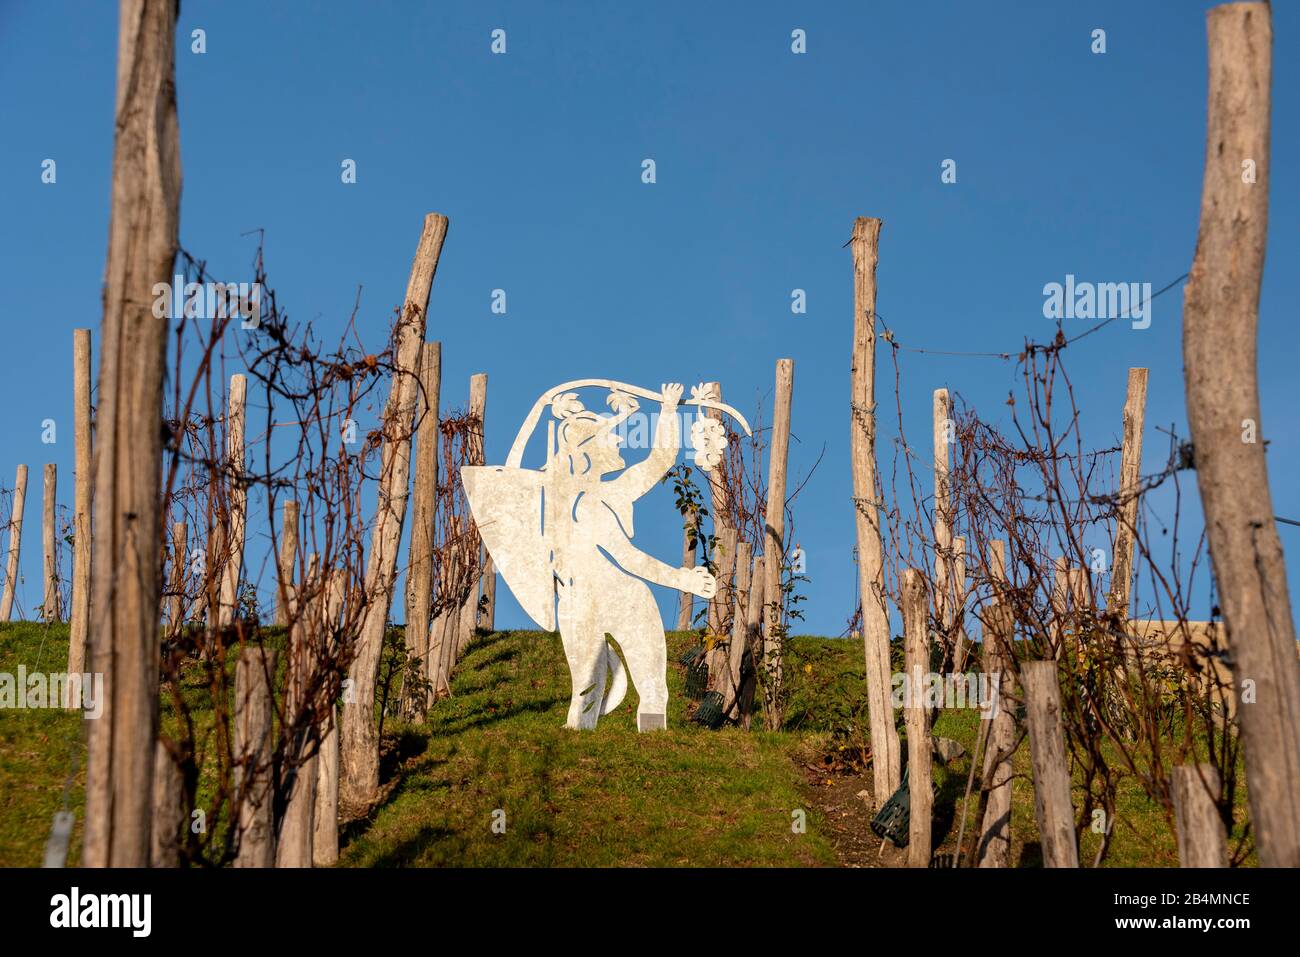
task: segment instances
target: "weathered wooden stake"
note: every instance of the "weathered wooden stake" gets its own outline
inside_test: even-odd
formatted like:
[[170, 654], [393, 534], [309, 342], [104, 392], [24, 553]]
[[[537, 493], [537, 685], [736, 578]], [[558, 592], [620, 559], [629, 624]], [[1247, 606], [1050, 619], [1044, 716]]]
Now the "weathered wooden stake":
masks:
[[383, 418], [384, 428], [377, 510], [365, 579], [366, 603], [351, 672], [353, 695], [344, 703], [340, 739], [340, 800], [353, 808], [368, 807], [378, 798], [379, 739], [373, 710], [385, 628], [391, 604], [410, 479], [410, 446], [417, 400], [419, 364], [425, 333], [428, 299], [448, 224], [447, 217], [431, 212], [425, 218], [409, 281], [401, 316], [394, 331], [394, 376]]
[[851, 241], [854, 266], [854, 326], [851, 385], [851, 454], [859, 581], [862, 605], [863, 633], [873, 769], [874, 806], [881, 807], [901, 784], [901, 752], [891, 704], [890, 627], [884, 587], [879, 495], [877, 489], [875, 371], [876, 333], [875, 329], [876, 271], [881, 220], [860, 216], [855, 222]]
[[[453, 668], [458, 629], [462, 618], [458, 607], [445, 607], [435, 616], [430, 635], [429, 670], [429, 698], [427, 704], [431, 706], [438, 696], [443, 693], [450, 694], [450, 675]], [[448, 550], [441, 573], [443, 578], [452, 585], [459, 582], [461, 561], [459, 547], [452, 545]], [[460, 516], [453, 516], [447, 528], [448, 543], [455, 543], [461, 534]], [[451, 593], [444, 589], [444, 594]]]
[[247, 490], [243, 482], [245, 467], [245, 416], [247, 381], [245, 375], [236, 373], [230, 379], [227, 419], [227, 491], [229, 511], [225, 544], [228, 553], [222, 574], [218, 626], [224, 628], [232, 625], [238, 610], [239, 596], [238, 592], [242, 566], [246, 524]]
[[[454, 651], [453, 664], [459, 660], [465, 648], [474, 637], [478, 619], [480, 589], [483, 581], [482, 546], [474, 523], [471, 517], [467, 533], [471, 538], [469, 545], [471, 552], [478, 557], [478, 567], [467, 598], [461, 607]], [[484, 461], [484, 429], [487, 383], [487, 374], [480, 373], [471, 377], [469, 415], [472, 422], [477, 423], [477, 434], [468, 444], [467, 465], [482, 465]]]
[[1009, 657], [1014, 636], [1014, 625], [1010, 605], [995, 600], [990, 606], [984, 650], [984, 671], [996, 685], [994, 708], [989, 735], [983, 770], [983, 785], [987, 798], [976, 855], [978, 866], [984, 868], [1004, 868], [1010, 866], [1010, 845], [1012, 798], [1013, 751], [1016, 742], [1014, 676]]
[[[312, 865], [318, 867], [333, 866], [338, 858], [339, 748], [338, 707], [330, 707], [324, 724], [319, 727], [321, 739], [316, 760], [317, 777], [315, 795], [314, 828], [312, 840]], [[325, 623], [327, 633], [336, 629], [345, 605], [345, 572], [341, 569], [334, 569], [329, 573]]]
[[732, 596], [731, 578], [735, 571], [737, 532], [734, 528], [720, 527], [717, 534], [719, 541], [715, 556], [717, 591], [714, 598], [710, 603], [709, 616], [710, 620], [709, 637], [714, 643], [706, 657], [709, 690], [722, 690], [722, 682], [728, 680], [729, 656], [725, 636], [729, 635], [731, 614], [729, 609]]
[[[714, 533], [720, 545], [726, 532], [731, 526], [731, 518], [727, 505], [725, 468], [726, 464], [724, 459], [712, 470], [704, 474], [709, 486], [710, 498], [709, 505]], [[706, 617], [708, 634], [721, 634], [725, 626], [724, 618], [729, 605], [727, 597], [724, 593], [726, 576], [719, 562], [734, 561], [735, 530], [731, 529], [733, 546], [730, 560], [726, 554], [715, 557], [715, 564], [719, 564], [718, 581], [718, 591], [713, 600], [708, 603]], [[723, 399], [721, 382], [706, 382], [706, 388], [711, 388], [718, 399]], [[703, 412], [706, 417], [723, 422], [722, 411], [710, 409]]]
[[[313, 727], [298, 727], [285, 756], [286, 768], [282, 769], [283, 790], [287, 792], [286, 805], [277, 836], [275, 866], [283, 868], [311, 867], [317, 780], [316, 755], [304, 756], [312, 749], [317, 733]], [[284, 712], [287, 721], [298, 721], [312, 704], [307, 698], [326, 621], [326, 580], [321, 571], [318, 553], [311, 553], [299, 599], [299, 609], [290, 631]]]
[[955, 671], [959, 673], [965, 670], [967, 651], [967, 636], [965, 628], [965, 606], [967, 594], [966, 575], [965, 537], [953, 537], [952, 546], [953, 551], [952, 582], [952, 603], [955, 646], [954, 657]]
[[1128, 370], [1127, 392], [1123, 413], [1123, 430], [1120, 478], [1120, 504], [1114, 539], [1111, 573], [1111, 590], [1107, 597], [1108, 611], [1122, 622], [1128, 621], [1133, 571], [1134, 537], [1138, 513], [1143, 436], [1148, 375], [1148, 369], [1136, 367]]
[[486, 632], [491, 632], [495, 630], [495, 612], [496, 580], [497, 576], [491, 555], [484, 549], [482, 554], [483, 560], [482, 595], [482, 607], [479, 620], [479, 627]]
[[186, 522], [181, 521], [171, 524], [171, 564], [170, 589], [172, 593], [169, 599], [168, 622], [171, 631], [178, 633], [185, 623], [186, 605], [184, 593], [187, 567], [188, 527]]
[[163, 387], [169, 324], [151, 314], [155, 286], [171, 283], [177, 246], [181, 176], [175, 94], [174, 48], [177, 4], [172, 0], [121, 0], [109, 241], [105, 274], [96, 436], [91, 607], [95, 620], [90, 632], [89, 670], [105, 672], [105, 699], [99, 720], [90, 721], [82, 865], [147, 867], [151, 855], [153, 767], [158, 709], [160, 584]]
[[[420, 362], [420, 394], [417, 415], [412, 526], [408, 561], [405, 644], [408, 655], [418, 663], [422, 673], [427, 673], [429, 648], [429, 616], [433, 591], [434, 549], [438, 472], [438, 443], [440, 419], [441, 342], [423, 343]], [[423, 702], [409, 689], [404, 688], [404, 706], [409, 716], [416, 714]]]
[[43, 549], [43, 619], [48, 622], [62, 621], [59, 573], [57, 554], [57, 527], [56, 516], [57, 494], [57, 464], [48, 462], [43, 469], [43, 518], [42, 527]]
[[907, 731], [910, 805], [908, 867], [929, 867], [932, 848], [932, 816], [931, 739], [925, 699], [926, 677], [930, 670], [930, 651], [928, 605], [924, 575], [916, 569], [904, 569], [902, 580], [902, 611], [904, 620], [906, 684], [907, 693], [904, 702], [905, 727]]
[[1069, 768], [1061, 722], [1061, 704], [1056, 661], [1026, 661], [1020, 666], [1026, 701], [1026, 719], [1029, 730], [1036, 810], [1044, 867], [1079, 867], [1078, 850], [1074, 826], [1074, 813], [1071, 801]]
[[933, 392], [933, 439], [935, 568], [934, 578], [936, 619], [940, 624], [945, 656], [954, 652], [954, 624], [952, 553], [952, 505], [950, 463], [950, 438], [952, 429], [951, 402], [948, 390], [942, 387]]
[[782, 663], [784, 639], [780, 632], [783, 624], [783, 595], [781, 587], [784, 558], [784, 514], [794, 368], [793, 359], [784, 358], [777, 361], [767, 490], [764, 544], [764, 591], [768, 614], [761, 662], [757, 666], [766, 670], [767, 678], [764, 700], [765, 723], [768, 730], [779, 730], [783, 718], [781, 700], [783, 677]]
[[3, 595], [0, 599], [0, 621], [10, 621], [17, 588], [23, 519], [28, 470], [28, 466], [20, 464], [17, 468], [11, 518], [9, 526], [9, 547]]
[[241, 654], [236, 669], [236, 696], [234, 717], [235, 791], [238, 808], [239, 846], [235, 862], [235, 867], [273, 867], [275, 862], [275, 834], [273, 812], [272, 728], [274, 713], [272, 682], [276, 669], [277, 651], [259, 646], [247, 646]]
[[[693, 615], [693, 594], [684, 590], [680, 595], [678, 613], [676, 624], [676, 631], [686, 631], [691, 628]], [[694, 567], [696, 560], [697, 541], [692, 537], [690, 529], [683, 528], [683, 539], [682, 567]]]
[[74, 462], [74, 534], [68, 674], [84, 673], [89, 630], [92, 539], [91, 512], [92, 505], [93, 469], [90, 401], [91, 385], [91, 334], [89, 329], [75, 329], [74, 334], [74, 368], [73, 372], [75, 457]]
[[156, 745], [154, 765], [152, 837], [151, 842], [151, 866], [155, 868], [175, 868], [180, 866], [181, 850], [185, 837], [184, 781], [182, 773], [165, 744], [160, 739]]
[[1067, 626], [1069, 614], [1070, 568], [1066, 555], [1054, 556], [1052, 588], [1049, 600], [1053, 613], [1051, 624], [1051, 637], [1054, 647], [1054, 655], [1058, 661], [1066, 651]]
[[[204, 608], [206, 629], [211, 633], [216, 630], [220, 616], [220, 601], [224, 574], [229, 556], [226, 545], [226, 528], [219, 516], [214, 514], [212, 524], [209, 529], [207, 549], [205, 555], [204, 578], [203, 584], [204, 592], [200, 599]], [[207, 651], [206, 647], [203, 653], [206, 659]]]
[[1211, 763], [1179, 766], [1172, 769], [1171, 791], [1174, 806], [1180, 866], [1186, 868], [1226, 868], [1229, 862], [1227, 842], [1224, 823], [1215, 802], [1220, 786], [1220, 778], [1217, 770]]
[[[991, 580], [1004, 586], [1007, 582], [1005, 541], [1000, 540], [991, 540], [989, 544], [989, 553], [987, 557], [988, 565], [988, 574]], [[995, 596], [1001, 598], [1000, 593]]]
[[278, 571], [275, 612], [275, 623], [283, 627], [288, 626], [293, 619], [296, 597], [294, 581], [297, 567], [299, 511], [299, 503], [292, 498], [283, 502], [280, 541], [280, 548], [277, 565]]
[[723, 696], [723, 715], [729, 714], [738, 695], [744, 652], [748, 636], [747, 620], [752, 581], [752, 545], [744, 540], [736, 544], [734, 598], [730, 636], [726, 654], [718, 664], [721, 672], [716, 686]]
[[328, 725], [322, 728], [322, 737], [316, 763], [317, 771], [316, 798], [312, 847], [312, 866], [323, 867], [336, 865], [338, 858], [339, 742], [337, 709], [333, 709]]
[[1208, 541], [1236, 682], [1253, 681], [1254, 701], [1239, 708], [1252, 824], [1262, 867], [1300, 867], [1300, 665], [1283, 553], [1274, 518], [1260, 410], [1257, 370], [1258, 304], [1266, 247], [1270, 168], [1271, 13], [1268, 3], [1229, 3], [1208, 12], [1209, 82], [1206, 157], [1198, 241], [1184, 302], [1184, 362], [1188, 416]]
[[717, 589], [715, 596], [708, 604], [708, 634], [713, 635], [721, 635], [727, 632], [729, 628], [728, 618], [731, 605], [730, 580], [734, 572], [737, 536], [737, 530], [728, 526], [721, 520], [714, 525], [717, 544], [713, 556]]
[[[753, 560], [754, 564], [750, 579], [750, 591], [745, 618], [745, 641], [740, 649], [741, 661], [734, 673], [739, 677], [742, 672], [744, 650], [748, 649], [751, 657], [751, 663], [755, 669], [761, 667], [762, 625], [765, 600], [765, 581], [764, 560], [761, 555]], [[738, 687], [736, 702], [738, 717], [742, 718], [744, 730], [749, 731], [753, 710], [752, 695], [746, 700], [743, 687]]]

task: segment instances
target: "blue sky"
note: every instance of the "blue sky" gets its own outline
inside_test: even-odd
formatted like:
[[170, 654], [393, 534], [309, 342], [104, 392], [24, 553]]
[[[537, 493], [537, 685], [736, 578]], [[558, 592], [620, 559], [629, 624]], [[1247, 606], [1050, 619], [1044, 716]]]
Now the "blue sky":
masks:
[[[806, 631], [839, 634], [853, 608], [853, 531], [847, 441], [853, 265], [845, 244], [857, 214], [883, 217], [878, 308], [904, 344], [951, 350], [1005, 351], [1053, 333], [1042, 313], [1044, 284], [1065, 279], [1151, 282], [1156, 289], [1188, 270], [1194, 252], [1204, 151], [1206, 2], [1038, 3], [1005, 8], [967, 3], [221, 3], [182, 3], [177, 61], [183, 183], [181, 243], [223, 278], [246, 278], [258, 228], [265, 229], [267, 265], [283, 306], [335, 338], [361, 286], [360, 327], [367, 342], [381, 343], [401, 296], [424, 212], [445, 212], [452, 223], [431, 299], [429, 336], [443, 341], [443, 408], [464, 404], [471, 373], [488, 372], [487, 460], [500, 462], [532, 401], [551, 384], [599, 375], [644, 385], [719, 379], [728, 400], [747, 412], [770, 393], [777, 358], [795, 360], [793, 475], [805, 474], [825, 444], [826, 455], [794, 508], [808, 567]], [[0, 382], [0, 482], [11, 487], [16, 464], [30, 465], [22, 608], [39, 603], [40, 465], [59, 463], [62, 503], [72, 503], [72, 329], [99, 326], [112, 150], [116, 4], [0, 2], [0, 278], [7, 356]], [[1179, 289], [1157, 300], [1149, 330], [1116, 323], [1070, 350], [1069, 365], [1094, 443], [1116, 445], [1128, 366], [1150, 367], [1145, 473], [1162, 466], [1167, 442], [1155, 426], [1184, 428]], [[1292, 307], [1300, 185], [1282, 172], [1272, 176], [1269, 248], [1260, 326], [1260, 379], [1276, 513], [1300, 519], [1293, 385], [1299, 350]], [[903, 410], [912, 442], [926, 448], [932, 389], [946, 385], [995, 418], [1017, 377], [1009, 362], [903, 354]], [[1291, 170], [1300, 158], [1297, 8], [1274, 6], [1273, 170]], [[666, 494], [654, 493], [638, 506], [638, 544], [668, 561], [680, 553], [680, 527]], [[1280, 528], [1297, 590], [1297, 528]], [[523, 625], [522, 614], [504, 591], [498, 624]], [[892, 405], [892, 367], [882, 361], [880, 398]], [[807, 314], [791, 314], [791, 290], [807, 290]], [[507, 290], [507, 315], [490, 312], [494, 288]], [[506, 29], [507, 54], [490, 53], [493, 29]], [[189, 35], [204, 28], [208, 52], [190, 53]], [[957, 183], [940, 182], [941, 162], [957, 160]], [[1092, 29], [1106, 29], [1106, 53], [1090, 52]], [[41, 162], [56, 159], [57, 183], [41, 183]], [[357, 161], [357, 183], [340, 183], [343, 160]], [[806, 30], [807, 53], [791, 53], [793, 29]], [[45, 418], [58, 422], [58, 442], [41, 443]], [[656, 160], [657, 183], [641, 183], [644, 158]], [[880, 423], [884, 467], [892, 419]]]

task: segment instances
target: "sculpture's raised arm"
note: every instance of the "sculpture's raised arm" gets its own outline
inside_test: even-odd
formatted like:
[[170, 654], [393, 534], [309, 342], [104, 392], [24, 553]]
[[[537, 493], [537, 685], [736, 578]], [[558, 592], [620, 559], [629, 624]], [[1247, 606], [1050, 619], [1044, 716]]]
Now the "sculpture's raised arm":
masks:
[[644, 494], [660, 482], [675, 462], [680, 448], [680, 428], [676, 411], [684, 388], [679, 384], [667, 384], [661, 387], [662, 397], [661, 409], [651, 452], [644, 460], [627, 468], [621, 476], [612, 483], [620, 492], [634, 499]]

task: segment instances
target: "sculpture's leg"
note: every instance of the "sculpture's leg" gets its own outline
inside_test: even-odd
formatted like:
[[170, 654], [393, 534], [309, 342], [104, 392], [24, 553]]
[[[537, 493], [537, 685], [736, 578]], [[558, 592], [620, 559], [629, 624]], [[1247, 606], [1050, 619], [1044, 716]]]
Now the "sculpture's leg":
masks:
[[576, 634], [570, 633], [564, 640], [565, 649], [571, 677], [572, 697], [565, 727], [579, 729], [594, 728], [600, 715], [607, 674], [607, 668], [605, 652], [606, 644], [602, 632], [589, 625]]
[[632, 683], [639, 695], [638, 714], [638, 731], [665, 730], [668, 695], [666, 680], [667, 662], [666, 639], [657, 607], [653, 607], [653, 614], [644, 616], [630, 626], [624, 625], [623, 634], [614, 635], [620, 644]]

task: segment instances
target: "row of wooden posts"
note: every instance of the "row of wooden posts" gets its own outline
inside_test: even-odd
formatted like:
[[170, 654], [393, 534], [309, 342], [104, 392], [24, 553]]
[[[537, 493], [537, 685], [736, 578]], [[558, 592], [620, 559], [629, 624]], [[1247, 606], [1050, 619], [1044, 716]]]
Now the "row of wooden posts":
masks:
[[[1262, 865], [1300, 867], [1300, 668], [1281, 547], [1273, 514], [1263, 440], [1243, 442], [1242, 428], [1260, 421], [1256, 350], [1259, 292], [1266, 244], [1272, 35], [1270, 10], [1266, 3], [1227, 3], [1208, 13], [1209, 82], [1206, 163], [1198, 241], [1184, 302], [1184, 366], [1189, 421], [1212, 564], [1236, 674], [1257, 682], [1256, 702], [1239, 710], [1252, 822]], [[859, 217], [851, 240], [855, 275], [851, 450], [876, 805], [882, 805], [901, 783], [901, 758], [889, 698], [889, 628], [875, 459], [876, 271], [881, 220]], [[1034, 775], [1035, 806], [1045, 864], [1078, 866], [1056, 660], [1020, 663]], [[1147, 370], [1131, 369], [1125, 406], [1120, 515], [1116, 529], [1108, 610], [1128, 621]], [[1172, 782], [1180, 860], [1184, 866], [1227, 866], [1225, 826], [1212, 797], [1220, 788], [1212, 765], [1175, 767]], [[945, 390], [935, 393], [935, 613], [946, 634], [953, 634], [953, 580], [962, 581], [963, 542], [951, 538]], [[985, 776], [992, 789], [980, 841], [980, 866], [1006, 866], [1009, 812], [1008, 709], [1002, 708], [992, 730]], [[930, 863], [929, 725], [915, 704], [907, 715], [911, 799], [911, 863]], [[917, 569], [902, 572], [907, 665], [929, 670], [925, 576]], [[1081, 599], [1086, 572], [1057, 565], [1053, 603]], [[996, 602], [988, 623], [1009, 642], [1015, 624]], [[1130, 631], [1142, 635], [1160, 631], [1161, 622], [1130, 622]], [[1005, 661], [989, 660], [987, 630], [984, 667], [1006, 676]], [[1261, 170], [1256, 180], [1240, 175], [1245, 158]]]
[[[316, 754], [303, 759], [286, 786], [287, 806], [278, 830], [273, 816], [271, 759], [276, 652], [261, 647], [244, 649], [237, 667], [234, 713], [234, 751], [238, 760], [236, 786], [240, 840], [236, 866], [269, 867], [329, 866], [337, 861], [340, 782], [339, 712], [333, 707], [316, 730], [319, 742]], [[419, 404], [415, 434], [413, 515], [407, 572], [405, 644], [425, 680], [427, 700], [418, 701], [410, 687], [403, 687], [402, 706], [407, 715], [419, 714], [441, 694], [450, 693], [450, 676], [476, 628], [493, 629], [495, 612], [495, 575], [489, 562], [481, 563], [464, 602], [442, 609], [430, 623], [435, 583], [434, 533], [438, 496], [439, 397], [441, 386], [441, 343], [425, 342], [421, 348]], [[287, 499], [282, 506], [278, 577], [284, 591], [277, 590], [274, 621], [302, 633], [292, 635], [285, 712], [292, 715], [302, 706], [308, 659], [294, 655], [312, 633], [329, 634], [336, 630], [349, 597], [343, 569], [320, 570], [316, 553], [307, 558], [307, 582], [295, 584], [299, 544], [299, 502]], [[174, 846], [171, 817], [160, 810], [172, 806], [179, 779], [161, 744], [155, 768], [155, 867], [173, 864], [165, 849]], [[482, 464], [482, 428], [486, 407], [487, 375], [471, 377], [469, 419], [477, 434], [470, 444], [471, 464]], [[233, 462], [243, 462], [243, 376], [234, 376], [230, 393], [228, 454]], [[241, 554], [233, 549], [222, 575], [220, 623], [229, 624], [236, 598]], [[185, 524], [173, 525], [174, 575], [184, 575]], [[448, 534], [473, 536], [473, 530], [454, 520]], [[457, 578], [457, 559], [453, 558], [442, 574]], [[345, 694], [344, 707], [358, 700], [355, 686]], [[231, 528], [242, 529], [246, 518], [232, 516]], [[179, 599], [174, 597], [173, 614], [185, 618]], [[239, 498], [232, 508], [246, 509], [246, 499]], [[476, 535], [471, 548], [482, 552]], [[309, 607], [296, 607], [305, 598]]]
[[[707, 605], [707, 634], [724, 640], [717, 640], [706, 659], [709, 687], [723, 695], [723, 716], [750, 718], [737, 712], [744, 652], [749, 648], [756, 668], [766, 668], [770, 695], [776, 694], [783, 676], [780, 672], [779, 629], [782, 615], [781, 584], [785, 551], [785, 500], [795, 363], [788, 357], [776, 361], [773, 419], [768, 450], [768, 478], [762, 543], [744, 541], [740, 531], [727, 525], [724, 517], [729, 514], [726, 480], [717, 474], [709, 475], [710, 497], [716, 540], [715, 559], [716, 595]], [[688, 523], [683, 531], [682, 567], [695, 567], [699, 545], [696, 530]], [[681, 593], [675, 628], [683, 631], [692, 628], [695, 602], [689, 592]], [[722, 399], [721, 383], [708, 383], [715, 397]], [[721, 420], [721, 413], [710, 409], [705, 415]]]
[[[57, 464], [44, 465], [42, 524], [43, 566], [42, 620], [54, 622], [69, 620], [71, 632], [68, 672], [83, 670], [89, 594], [91, 539], [90, 505], [91, 489], [90, 329], [74, 329], [74, 390], [75, 496], [73, 516], [73, 565], [70, 610], [63, 607], [57, 508]], [[421, 378], [422, 396], [430, 396], [429, 408], [421, 410], [415, 474], [415, 497], [407, 592], [408, 647], [421, 662], [428, 658], [429, 611], [432, 603], [434, 531], [438, 473], [440, 342], [425, 344]], [[228, 545], [223, 527], [217, 526], [208, 547], [213, 555], [227, 555], [219, 574], [219, 602], [205, 611], [205, 595], [191, 604], [183, 595], [189, 551], [188, 523], [173, 522], [170, 532], [171, 564], [169, 601], [164, 620], [174, 628], [202, 616], [214, 627], [229, 627], [237, 611], [247, 520], [247, 493], [241, 483], [232, 483]], [[441, 648], [443, 632], [450, 635], [449, 647], [461, 648], [475, 627], [493, 628], [495, 611], [495, 577], [490, 557], [484, 555], [474, 599], [455, 611], [441, 614], [433, 624], [434, 643]], [[17, 596], [29, 467], [21, 463], [16, 469], [3, 587], [0, 591], [0, 621], [10, 621]], [[244, 374], [231, 376], [227, 408], [227, 449], [231, 462], [243, 463], [247, 383]], [[283, 503], [278, 563], [280, 579], [291, 589], [297, 563], [299, 505], [295, 499]], [[469, 414], [481, 430], [486, 404], [487, 375], [479, 373], [471, 378]], [[429, 676], [445, 691], [449, 664], [445, 656]], [[275, 623], [288, 625], [288, 609], [277, 588]], [[480, 611], [477, 593], [481, 586], [484, 602]]]
[[[930, 867], [932, 842], [931, 713], [914, 679], [931, 671], [931, 593], [941, 633], [955, 635], [959, 649], [964, 632], [960, 621], [966, 601], [964, 542], [952, 539], [950, 569], [937, 558], [933, 589], [926, 571], [908, 568], [901, 575], [905, 668], [914, 688], [903, 704], [908, 743], [908, 787], [911, 804], [908, 865]], [[979, 762], [981, 745], [985, 747], [982, 778], [988, 796], [974, 855], [978, 867], [1009, 867], [1012, 759], [1018, 737], [1016, 673], [1006, 657], [1014, 647], [1016, 622], [1011, 606], [1002, 598], [1007, 588], [1005, 542], [990, 541], [986, 569], [995, 597], [983, 614], [982, 668], [997, 696], [982, 725], [972, 763]], [[1062, 724], [1057, 659], [1020, 662], [1025, 719], [1030, 745], [1036, 820], [1046, 867], [1079, 867], [1069, 761]], [[1213, 797], [1219, 790], [1217, 770], [1210, 763], [1175, 767], [1172, 782], [1180, 861], [1184, 867], [1227, 867], [1228, 861], [1226, 831]], [[1128, 609], [1133, 546], [1132, 535], [1122, 533], [1133, 527], [1141, 450], [1141, 437], [1147, 369], [1131, 369], [1124, 421], [1121, 480], [1128, 526], [1116, 534], [1115, 570], [1108, 602], [1115, 608]], [[950, 506], [945, 421], [949, 410], [945, 389], [935, 395], [936, 556], [940, 556]], [[1052, 597], [1063, 645], [1066, 607], [1081, 609], [1092, 601], [1086, 571], [1060, 558], [1056, 563]], [[955, 671], [962, 673], [965, 663], [960, 649], [955, 657]], [[1132, 621], [1129, 628], [1137, 635], [1147, 623]], [[876, 774], [883, 772], [877, 758]]]
[[[275, 651], [248, 646], [237, 663], [234, 726], [239, 826], [243, 835], [236, 863], [245, 866], [303, 866], [332, 864], [337, 857], [339, 746], [335, 716], [321, 723], [318, 753], [295, 772], [288, 809], [277, 841], [271, 816], [271, 761]], [[409, 652], [424, 665], [430, 704], [439, 692], [450, 692], [450, 673], [476, 627], [494, 627], [495, 578], [489, 559], [462, 605], [441, 611], [430, 627], [429, 615], [434, 587], [434, 537], [438, 476], [440, 342], [427, 342], [422, 349], [421, 410], [416, 440], [415, 503], [408, 575], [406, 640]], [[80, 673], [85, 667], [91, 543], [89, 512], [91, 491], [90, 329], [74, 330], [74, 388], [76, 484], [73, 572], [68, 673]], [[228, 543], [222, 526], [215, 527], [209, 547], [226, 560], [218, 571], [219, 601], [205, 610], [206, 594], [191, 603], [184, 594], [188, 551], [188, 524], [176, 521], [171, 527], [170, 597], [164, 618], [173, 629], [204, 615], [210, 628], [229, 626], [236, 615], [247, 517], [247, 496], [240, 483], [232, 483]], [[276, 591], [275, 623], [329, 632], [329, 622], [337, 623], [346, 598], [343, 570], [320, 571], [315, 553], [308, 558], [308, 585], [295, 587], [299, 537], [299, 502], [290, 499], [283, 503], [278, 570], [286, 592]], [[166, 867], [179, 861], [182, 781], [178, 766], [160, 740], [154, 764], [153, 864]], [[43, 524], [45, 585], [42, 617], [49, 621], [62, 620], [56, 524], [57, 473], [54, 463], [45, 466]], [[17, 588], [28, 467], [20, 464], [17, 469], [4, 591], [0, 599], [0, 621], [10, 618]], [[244, 461], [246, 378], [238, 373], [231, 378], [227, 410], [227, 454], [238, 470]], [[480, 373], [471, 379], [469, 416], [481, 431], [486, 402], [487, 376]], [[299, 706], [303, 674], [291, 666], [285, 711], [293, 714]], [[294, 611], [298, 595], [310, 595], [318, 607]], [[65, 707], [77, 708], [70, 682]], [[481, 463], [481, 434], [471, 447]]]

